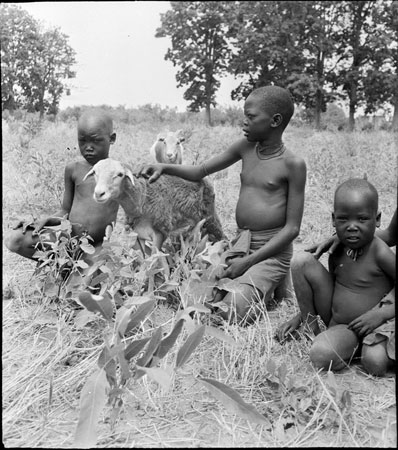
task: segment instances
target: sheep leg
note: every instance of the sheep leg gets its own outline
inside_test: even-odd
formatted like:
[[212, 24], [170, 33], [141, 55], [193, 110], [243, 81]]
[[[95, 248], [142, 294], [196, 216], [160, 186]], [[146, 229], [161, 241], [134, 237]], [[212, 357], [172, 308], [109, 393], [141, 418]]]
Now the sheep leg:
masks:
[[[152, 236], [152, 242], [155, 247], [160, 251], [165, 240], [165, 236], [161, 233], [154, 230]], [[170, 275], [170, 271], [169, 266], [167, 262], [167, 258], [165, 256], [161, 256], [160, 258], [160, 262], [166, 279], [169, 279]]]

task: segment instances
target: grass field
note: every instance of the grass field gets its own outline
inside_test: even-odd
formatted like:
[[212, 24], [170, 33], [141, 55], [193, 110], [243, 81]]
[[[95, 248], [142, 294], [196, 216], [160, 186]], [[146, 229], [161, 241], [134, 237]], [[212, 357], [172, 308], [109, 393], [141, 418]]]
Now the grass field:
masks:
[[[254, 325], [244, 328], [225, 324], [223, 332], [235, 341], [235, 345], [206, 334], [186, 364], [173, 374], [171, 387], [167, 390], [146, 376], [127, 384], [122, 406], [115, 417], [108, 404], [99, 415], [97, 446], [101, 448], [138, 447], [396, 447], [396, 416], [395, 373], [389, 372], [385, 379], [367, 375], [357, 362], [336, 374], [315, 371], [308, 359], [310, 340], [306, 338], [281, 345], [273, 337], [277, 326], [298, 311], [293, 295], [268, 311]], [[112, 332], [100, 317], [83, 326], [77, 326], [75, 309], [71, 305], [54, 303], [43, 291], [42, 280], [34, 275], [35, 264], [9, 252], [3, 244], [3, 444], [7, 447], [72, 448], [79, 415], [81, 390], [95, 367], [106, 337]], [[295, 251], [332, 234], [331, 209], [334, 189], [339, 182], [349, 177], [367, 177], [379, 190], [382, 227], [387, 225], [396, 207], [397, 191], [397, 136], [386, 131], [349, 133], [318, 132], [305, 128], [288, 128], [285, 134], [285, 144], [306, 159], [308, 172], [304, 216], [300, 235], [295, 242]], [[63, 167], [77, 157], [75, 123], [46, 123], [39, 129], [21, 131], [21, 123], [12, 123], [3, 127], [3, 235], [20, 218], [41, 217], [58, 209], [63, 190]], [[227, 126], [208, 127], [185, 124], [190, 134], [186, 144], [185, 160], [189, 163], [199, 163], [220, 152], [241, 135], [240, 129]], [[155, 124], [137, 127], [116, 124], [117, 141], [110, 151], [112, 157], [139, 165], [150, 160], [148, 150], [161, 127]], [[217, 209], [226, 234], [231, 237], [235, 230], [234, 210], [239, 189], [239, 164], [210, 177], [216, 192]], [[247, 420], [227, 408], [197, 381], [198, 377], [213, 378], [231, 387], [268, 419], [269, 425], [260, 425]], [[160, 300], [143, 328], [148, 332], [159, 326], [169, 328], [176, 311]], [[127, 244], [130, 238], [119, 223], [110, 241]], [[162, 362], [162, 368], [171, 365], [177, 355], [173, 349]], [[177, 342], [186, 338], [188, 331], [184, 329]], [[173, 130], [177, 124], [168, 124]]]

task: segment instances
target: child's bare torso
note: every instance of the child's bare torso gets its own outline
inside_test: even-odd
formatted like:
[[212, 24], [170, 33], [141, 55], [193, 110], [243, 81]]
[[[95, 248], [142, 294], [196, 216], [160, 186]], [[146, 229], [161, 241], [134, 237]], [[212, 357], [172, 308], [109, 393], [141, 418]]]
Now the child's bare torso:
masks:
[[248, 229], [255, 231], [264, 230], [284, 227], [286, 220], [286, 213], [288, 186], [288, 172], [286, 166], [286, 160], [291, 154], [287, 149], [282, 156], [265, 160], [259, 159], [256, 152], [255, 148], [249, 148], [253, 145], [248, 143], [248, 148], [241, 152], [242, 159], [241, 184], [239, 196], [236, 208], [236, 221], [239, 228]]
[[105, 204], [100, 204], [94, 201], [93, 195], [95, 186], [94, 177], [89, 177], [84, 181], [82, 180], [91, 167], [85, 162], [76, 162], [73, 168], [72, 175], [72, 181], [74, 185], [74, 194], [71, 209], [69, 215], [69, 219], [72, 224], [72, 228], [74, 233], [80, 236], [86, 231], [94, 240], [95, 245], [103, 242], [106, 227], [116, 220], [118, 205], [115, 201], [110, 201]]
[[393, 281], [381, 269], [378, 265], [375, 258], [376, 246], [380, 244], [375, 237], [367, 249], [365, 249], [364, 254], [358, 257], [356, 261], [352, 259], [346, 254], [346, 250], [342, 246], [334, 257], [334, 266], [335, 282], [332, 303], [332, 321], [336, 324], [347, 324], [359, 316], [373, 308], [381, 299], [386, 294], [393, 288]]

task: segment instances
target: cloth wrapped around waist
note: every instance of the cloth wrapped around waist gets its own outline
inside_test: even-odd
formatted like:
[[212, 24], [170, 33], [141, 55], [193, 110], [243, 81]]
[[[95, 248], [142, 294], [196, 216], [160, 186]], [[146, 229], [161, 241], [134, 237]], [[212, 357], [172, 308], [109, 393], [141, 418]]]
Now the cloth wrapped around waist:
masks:
[[[252, 251], [256, 251], [273, 238], [276, 234], [280, 232], [281, 228], [274, 228], [274, 229], [255, 231], [250, 230], [246, 229], [238, 229], [237, 236], [231, 241], [229, 250], [224, 253], [225, 260], [236, 257], [242, 257], [248, 255]], [[292, 249], [292, 245], [290, 244], [285, 248], [290, 250]]]

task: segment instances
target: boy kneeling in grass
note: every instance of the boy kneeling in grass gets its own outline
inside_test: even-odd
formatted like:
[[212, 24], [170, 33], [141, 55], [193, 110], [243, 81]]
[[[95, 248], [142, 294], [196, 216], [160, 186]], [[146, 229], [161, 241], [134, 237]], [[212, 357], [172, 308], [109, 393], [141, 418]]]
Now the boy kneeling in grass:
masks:
[[[395, 360], [395, 310], [394, 306], [395, 256], [387, 244], [375, 235], [375, 230], [380, 224], [380, 214], [378, 210], [378, 194], [374, 186], [364, 179], [349, 179], [336, 188], [334, 200], [333, 222], [340, 244], [329, 258], [329, 271], [311, 254], [305, 253], [292, 264], [292, 276], [297, 299], [301, 313], [281, 326], [277, 332], [278, 340], [283, 340], [303, 322], [313, 330], [316, 335], [310, 351], [310, 358], [315, 367], [339, 371], [346, 366], [361, 344], [361, 356], [362, 364], [366, 371], [374, 375], [383, 376]], [[316, 318], [317, 313], [328, 326], [326, 331], [320, 333]]]

